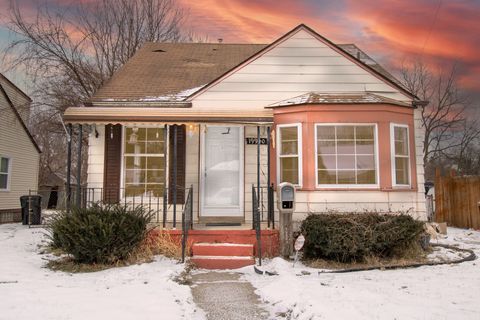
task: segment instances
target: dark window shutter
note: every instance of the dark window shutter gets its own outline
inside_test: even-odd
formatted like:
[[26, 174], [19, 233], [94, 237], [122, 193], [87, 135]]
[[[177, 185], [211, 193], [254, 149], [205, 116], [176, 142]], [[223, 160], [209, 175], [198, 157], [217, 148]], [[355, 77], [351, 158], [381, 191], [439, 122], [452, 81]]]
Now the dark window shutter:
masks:
[[122, 125], [112, 125], [110, 124], [105, 126], [105, 147], [104, 170], [104, 201], [107, 203], [118, 203], [120, 199], [121, 158], [122, 142]]
[[183, 204], [185, 199], [185, 189], [186, 145], [186, 125], [170, 125], [169, 128], [169, 176], [168, 203], [173, 205], [173, 188], [174, 184], [173, 177], [173, 165], [174, 161], [173, 157], [174, 139], [174, 126], [178, 127], [177, 128], [177, 162], [176, 160], [177, 168], [177, 204]]

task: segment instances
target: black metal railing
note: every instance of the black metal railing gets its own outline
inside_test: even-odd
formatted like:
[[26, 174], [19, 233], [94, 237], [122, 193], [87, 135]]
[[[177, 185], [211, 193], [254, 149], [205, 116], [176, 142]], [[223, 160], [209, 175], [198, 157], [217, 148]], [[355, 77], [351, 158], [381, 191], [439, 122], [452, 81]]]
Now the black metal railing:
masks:
[[[177, 209], [184, 211], [187, 201], [174, 201], [179, 197], [173, 197], [169, 200], [169, 189], [167, 188], [158, 191], [138, 192], [122, 188], [109, 189], [101, 188], [81, 188], [80, 193], [80, 203], [79, 205], [74, 201], [75, 197], [71, 197], [72, 201], [71, 206], [85, 208], [95, 204], [119, 204], [131, 207], [136, 207], [140, 206], [152, 214], [152, 222], [160, 224], [164, 227], [171, 224], [171, 227], [176, 228], [178, 223], [183, 223], [181, 219], [177, 213]], [[190, 193], [190, 202], [193, 197], [192, 192], [192, 187], [187, 188], [177, 187], [176, 194], [184, 193], [187, 200]], [[77, 195], [77, 189], [72, 187], [72, 194]], [[181, 206], [179, 209], [177, 206]]]
[[[273, 183], [270, 187], [266, 186], [260, 186], [260, 189], [256, 186], [252, 186], [252, 194], [255, 189], [257, 199], [256, 203], [252, 201], [252, 205], [257, 205], [259, 213], [260, 222], [266, 222], [268, 228], [275, 229], [274, 204], [274, 194]], [[252, 225], [253, 230], [256, 225]]]
[[257, 252], [259, 264], [261, 266], [262, 262], [262, 258], [261, 237], [261, 222], [260, 203], [260, 199], [259, 195], [261, 195], [260, 189], [255, 187], [255, 185], [252, 185], [252, 212], [253, 230], [254, 228], [256, 234], [257, 248]]
[[186, 249], [188, 244], [188, 234], [189, 230], [193, 229], [193, 185], [187, 189], [188, 191], [182, 213], [182, 262], [186, 261], [185, 260]]

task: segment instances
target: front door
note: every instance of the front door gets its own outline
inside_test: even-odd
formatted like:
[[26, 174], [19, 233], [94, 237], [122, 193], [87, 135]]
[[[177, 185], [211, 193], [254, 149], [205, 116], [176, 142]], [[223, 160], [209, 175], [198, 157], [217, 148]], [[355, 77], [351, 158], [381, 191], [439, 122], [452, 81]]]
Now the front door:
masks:
[[201, 217], [243, 217], [243, 127], [239, 126], [210, 125], [206, 125], [202, 127], [201, 142], [201, 185], [200, 187]]

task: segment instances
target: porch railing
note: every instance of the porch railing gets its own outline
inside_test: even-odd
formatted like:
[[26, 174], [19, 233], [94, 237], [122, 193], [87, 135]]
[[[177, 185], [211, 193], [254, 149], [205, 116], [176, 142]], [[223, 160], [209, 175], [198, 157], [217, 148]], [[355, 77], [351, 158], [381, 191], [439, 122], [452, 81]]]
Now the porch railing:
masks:
[[189, 230], [193, 229], [193, 185], [187, 189], [188, 191], [182, 214], [182, 262], [186, 261], [185, 260], [186, 249], [188, 244], [188, 234]]
[[[273, 184], [269, 186], [260, 186], [260, 188], [254, 185], [252, 187], [252, 195], [255, 190], [256, 201], [252, 201], [252, 205], [256, 205], [259, 212], [260, 222], [266, 222], [268, 228], [275, 229], [274, 204], [274, 193]], [[253, 223], [251, 228], [255, 229], [255, 224]], [[255, 221], [254, 217], [252, 215], [252, 221]], [[252, 212], [254, 212], [255, 210], [254, 206]]]
[[[80, 193], [80, 207], [84, 208], [90, 206], [95, 203], [106, 204], [119, 204], [131, 207], [136, 207], [140, 206], [152, 214], [152, 222], [160, 224], [164, 227], [170, 225], [175, 229], [180, 222], [183, 227], [183, 213], [177, 216], [177, 211], [184, 212], [189, 199], [190, 203], [191, 211], [193, 207], [192, 187], [184, 188], [178, 187], [176, 190], [177, 195], [184, 192], [185, 197], [185, 201], [175, 201], [175, 197], [169, 198], [169, 194], [174, 194], [173, 190], [166, 188], [161, 192], [158, 193], [153, 191], [149, 192], [132, 194], [128, 192], [123, 188], [108, 189], [102, 188], [81, 188]], [[77, 194], [76, 188], [72, 188], [72, 194]], [[72, 207], [76, 205], [72, 196]]]

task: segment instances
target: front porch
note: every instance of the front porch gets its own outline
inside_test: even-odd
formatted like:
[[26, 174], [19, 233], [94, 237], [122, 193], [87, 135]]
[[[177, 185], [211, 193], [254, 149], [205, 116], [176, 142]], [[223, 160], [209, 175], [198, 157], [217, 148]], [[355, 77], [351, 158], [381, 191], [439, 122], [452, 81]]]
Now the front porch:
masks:
[[[67, 190], [67, 208], [74, 206], [88, 207], [95, 203], [108, 204], [121, 204], [132, 208], [140, 206], [152, 215], [152, 225], [169, 234], [180, 243], [185, 251], [198, 242], [217, 243], [234, 243], [254, 246], [254, 254], [260, 257], [278, 255], [278, 233], [275, 229], [274, 193], [271, 177], [271, 123], [237, 122], [192, 122], [171, 124], [167, 122], [123, 122], [119, 124], [92, 122], [88, 124], [89, 142], [87, 186]], [[81, 123], [78, 129], [85, 131], [85, 123]], [[74, 124], [68, 124], [71, 131]]]

